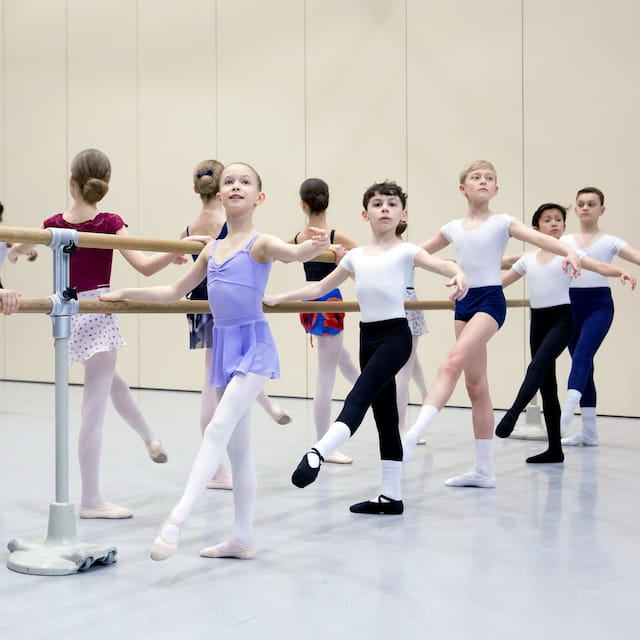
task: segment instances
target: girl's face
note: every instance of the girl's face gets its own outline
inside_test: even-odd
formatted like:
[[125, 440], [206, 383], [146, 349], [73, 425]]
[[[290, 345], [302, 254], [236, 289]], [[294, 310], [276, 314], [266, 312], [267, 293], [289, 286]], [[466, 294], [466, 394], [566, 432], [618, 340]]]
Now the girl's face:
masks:
[[566, 228], [566, 224], [564, 220], [563, 213], [557, 209], [548, 209], [539, 217], [537, 230], [546, 235], [549, 235], [557, 239], [563, 234]]
[[234, 164], [225, 168], [221, 175], [220, 182], [220, 188], [218, 196], [222, 203], [225, 209], [243, 209], [256, 206], [264, 200], [264, 194], [259, 189], [257, 177], [251, 168], [242, 164]]
[[406, 209], [403, 208], [401, 199], [397, 196], [393, 195], [385, 195], [376, 193], [368, 202], [366, 211], [362, 213], [364, 219], [370, 222], [374, 230], [385, 232], [390, 229], [394, 232], [401, 220], [406, 220], [407, 214]]

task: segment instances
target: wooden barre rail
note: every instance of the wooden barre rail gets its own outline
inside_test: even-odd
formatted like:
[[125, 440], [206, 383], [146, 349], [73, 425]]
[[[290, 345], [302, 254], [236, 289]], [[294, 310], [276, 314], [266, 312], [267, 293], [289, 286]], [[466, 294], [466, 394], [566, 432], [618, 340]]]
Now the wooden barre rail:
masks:
[[[169, 240], [142, 238], [130, 236], [119, 236], [112, 234], [78, 232], [78, 246], [85, 248], [114, 249], [133, 249], [147, 251], [199, 254], [203, 248], [202, 242], [179, 240]], [[9, 227], [1, 226], [0, 231], [0, 240], [5, 242], [48, 245], [52, 239], [52, 233], [50, 229], [40, 229]], [[332, 263], [336, 260], [334, 251], [328, 250], [323, 252], [313, 260]]]
[[[142, 314], [165, 313], [202, 313], [209, 312], [209, 306], [207, 301], [192, 301], [186, 300], [173, 303], [154, 303], [124, 300], [115, 302], [107, 302], [91, 299], [80, 299], [79, 304], [79, 313], [113, 313]], [[266, 313], [358, 312], [360, 307], [357, 302], [349, 301], [341, 302], [289, 302], [271, 307], [262, 307]], [[42, 299], [22, 298], [18, 313], [51, 313], [52, 303], [48, 298]], [[446, 301], [405, 301], [405, 310], [440, 310], [453, 309], [453, 302]], [[507, 300], [507, 307], [529, 307], [529, 301], [525, 299]]]

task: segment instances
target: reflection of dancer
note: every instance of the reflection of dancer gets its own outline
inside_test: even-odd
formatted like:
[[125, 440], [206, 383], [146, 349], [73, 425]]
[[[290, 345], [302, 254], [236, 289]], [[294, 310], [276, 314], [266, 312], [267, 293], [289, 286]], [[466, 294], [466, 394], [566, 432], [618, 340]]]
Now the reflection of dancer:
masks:
[[369, 245], [351, 250], [332, 273], [319, 282], [313, 283], [294, 291], [265, 298], [265, 303], [271, 305], [286, 301], [317, 298], [338, 286], [353, 273], [361, 313], [360, 354], [361, 373], [344, 403], [342, 411], [326, 433], [303, 457], [292, 476], [293, 485], [303, 488], [314, 481], [327, 454], [349, 439], [359, 427], [367, 410], [371, 406], [378, 431], [382, 466], [382, 492], [376, 499], [351, 505], [350, 510], [355, 513], [399, 515], [403, 512], [401, 487], [402, 448], [398, 427], [395, 376], [408, 359], [411, 351], [411, 337], [404, 309], [404, 292], [407, 271], [414, 265], [452, 278], [448, 286], [454, 287], [453, 298], [463, 296], [466, 291], [466, 281], [460, 268], [453, 263], [435, 258], [415, 245], [402, 242], [395, 233], [398, 223], [406, 218], [406, 195], [393, 181], [373, 185], [364, 193], [362, 217], [370, 223], [372, 239]]
[[[551, 463], [564, 461], [560, 438], [560, 405], [558, 400], [555, 364], [557, 357], [564, 351], [573, 333], [573, 322], [569, 297], [570, 274], [563, 271], [561, 258], [543, 249], [524, 254], [502, 278], [503, 286], [508, 286], [526, 274], [528, 278], [528, 287], [531, 307], [530, 340], [532, 359], [515, 401], [496, 427], [496, 435], [504, 438], [510, 435], [520, 414], [539, 389], [541, 393], [549, 448], [543, 453], [527, 458], [527, 463]], [[557, 238], [561, 237], [566, 227], [566, 209], [556, 204], [548, 203], [540, 206], [533, 215], [532, 227], [544, 234]], [[635, 281], [627, 272], [614, 266], [597, 262], [585, 255], [581, 259], [582, 268], [594, 270], [604, 275], [621, 277], [623, 283], [628, 280], [635, 288]]]
[[[181, 238], [202, 236], [208, 238], [222, 239], [228, 234], [223, 208], [217, 197], [219, 190], [219, 179], [224, 167], [220, 162], [210, 159], [198, 163], [193, 172], [194, 192], [199, 195], [202, 203], [201, 211], [181, 235]], [[205, 379], [202, 390], [200, 414], [200, 427], [202, 434], [213, 417], [217, 404], [217, 390], [209, 383], [212, 355], [213, 316], [207, 312], [200, 314], [188, 314], [190, 341], [190, 349], [205, 349]], [[288, 424], [291, 420], [289, 414], [278, 404], [261, 391], [256, 400], [272, 418], [280, 424]], [[232, 489], [232, 477], [222, 463], [206, 487], [213, 489]], [[208, 300], [206, 277], [186, 296], [192, 300]], [[192, 259], [196, 260], [198, 256], [194, 255]]]
[[[315, 338], [317, 357], [316, 385], [313, 402], [313, 410], [317, 437], [321, 438], [327, 431], [330, 423], [332, 392], [338, 367], [347, 380], [353, 384], [357, 378], [358, 371], [343, 343], [343, 331], [344, 313], [303, 313], [299, 317], [312, 342]], [[329, 202], [329, 187], [322, 179], [311, 178], [304, 181], [300, 188], [301, 206], [307, 217], [307, 226], [323, 229], [330, 234], [330, 243], [340, 245], [346, 249], [354, 248], [356, 244], [345, 234], [329, 229], [326, 219]], [[303, 263], [307, 282], [315, 282], [321, 280], [335, 269], [336, 264], [313, 261]], [[339, 451], [332, 451], [325, 457], [325, 461], [340, 464], [348, 464], [353, 462], [352, 458]], [[341, 291], [336, 288], [320, 298], [320, 300], [342, 300]], [[294, 242], [306, 239], [306, 233], [302, 231], [295, 235]]]
[[[84, 382], [79, 440], [79, 456], [82, 481], [82, 496], [79, 512], [80, 518], [104, 518], [113, 519], [128, 518], [133, 515], [129, 509], [106, 502], [102, 497], [99, 485], [99, 473], [104, 416], [109, 398], [120, 415], [137, 433], [146, 445], [150, 457], [155, 463], [167, 462], [167, 455], [161, 443], [145, 421], [126, 382], [116, 368], [117, 349], [124, 344], [116, 317], [111, 314], [76, 314], [71, 317], [71, 333], [69, 341], [69, 358], [71, 362], [82, 362], [84, 369]], [[45, 220], [42, 227], [65, 228], [85, 232], [126, 235], [126, 225], [119, 215], [99, 211], [96, 204], [107, 194], [112, 167], [107, 156], [97, 149], [87, 149], [77, 154], [72, 162], [69, 186], [73, 204], [69, 209]], [[70, 261], [70, 284], [77, 288], [79, 298], [95, 298], [109, 290], [113, 250], [84, 248], [79, 248]], [[182, 260], [172, 253], [147, 255], [139, 251], [121, 249], [120, 253], [136, 270], [145, 275], [151, 275], [172, 262]], [[15, 245], [10, 249], [9, 258], [13, 260], [32, 249], [31, 245]]]
[[103, 296], [105, 300], [131, 299], [158, 302], [175, 302], [190, 291], [207, 275], [209, 302], [214, 320], [211, 383], [218, 388], [218, 403], [213, 419], [206, 429], [182, 496], [152, 544], [151, 558], [163, 561], [176, 551], [182, 528], [213, 473], [219, 467], [226, 448], [231, 461], [234, 485], [234, 524], [232, 536], [226, 542], [201, 550], [200, 555], [206, 557], [233, 557], [247, 559], [255, 557], [253, 528], [256, 488], [256, 476], [251, 454], [250, 431], [251, 405], [269, 378], [279, 378], [279, 364], [276, 348], [262, 309], [262, 298], [273, 260], [302, 261], [310, 259], [328, 247], [328, 239], [322, 229], [311, 239], [296, 247], [273, 236], [259, 233], [253, 225], [253, 210], [264, 201], [260, 177], [248, 164], [236, 163], [225, 167], [220, 178], [220, 199], [224, 208], [228, 227], [228, 235], [207, 245], [188, 273], [173, 285], [140, 289], [125, 289]]
[[[564, 446], [598, 446], [596, 419], [596, 391], [594, 381], [594, 357], [607, 334], [613, 320], [614, 308], [609, 283], [606, 277], [588, 272], [571, 284], [570, 297], [576, 330], [568, 346], [572, 360], [568, 383], [568, 389], [562, 409], [561, 422], [562, 434], [566, 431], [573, 417], [576, 407], [580, 403], [582, 418], [582, 430], [575, 435], [562, 440]], [[561, 238], [571, 247], [582, 250], [594, 259], [609, 264], [615, 255], [636, 264], [640, 264], [640, 251], [632, 248], [623, 240], [599, 230], [599, 219], [605, 213], [604, 194], [598, 189], [591, 186], [578, 190], [575, 209], [580, 223], [580, 231]]]
[[[407, 310], [406, 315], [412, 338], [412, 345], [411, 354], [407, 362], [398, 373], [396, 377], [397, 397], [399, 420], [399, 427], [401, 434], [405, 432], [406, 424], [407, 407], [409, 399], [409, 386], [412, 379], [414, 379], [421, 393], [421, 397], [425, 396], [427, 391], [423, 373], [417, 354], [419, 337], [428, 331], [424, 311], [420, 310]], [[418, 300], [414, 287], [414, 269], [411, 268], [407, 277], [404, 300], [414, 301]], [[400, 239], [407, 227], [406, 222], [402, 221], [396, 230], [396, 234]], [[425, 440], [420, 440], [417, 444], [424, 444]]]
[[492, 451], [493, 411], [488, 385], [486, 343], [498, 331], [506, 316], [506, 305], [500, 279], [501, 259], [510, 236], [567, 257], [570, 263], [579, 271], [579, 262], [577, 256], [557, 240], [533, 230], [510, 216], [494, 214], [489, 208], [489, 202], [498, 193], [497, 176], [494, 166], [486, 161], [475, 161], [463, 169], [460, 176], [459, 192], [466, 198], [468, 205], [466, 217], [445, 224], [441, 231], [423, 245], [428, 251], [437, 251], [452, 243], [455, 248], [458, 262], [470, 280], [469, 294], [456, 304], [455, 317], [456, 342], [441, 365], [426, 397], [416, 423], [408, 430], [403, 439], [405, 461], [412, 457], [418, 440], [437, 416], [453, 392], [460, 376], [464, 370], [466, 388], [471, 404], [476, 456], [473, 468], [468, 472], [444, 481], [449, 486], [466, 486], [491, 488], [495, 486]]

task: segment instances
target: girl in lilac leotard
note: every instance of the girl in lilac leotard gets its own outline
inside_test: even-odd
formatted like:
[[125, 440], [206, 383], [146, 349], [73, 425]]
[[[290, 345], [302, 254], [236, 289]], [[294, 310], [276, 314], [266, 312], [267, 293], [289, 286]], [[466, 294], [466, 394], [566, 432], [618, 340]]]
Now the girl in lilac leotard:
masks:
[[234, 528], [226, 542], [200, 550], [203, 557], [233, 557], [247, 559], [255, 557], [253, 522], [256, 488], [256, 476], [251, 454], [250, 431], [251, 405], [268, 379], [280, 376], [277, 352], [262, 310], [262, 298], [272, 261], [305, 261], [314, 257], [329, 245], [326, 233], [320, 229], [312, 239], [298, 245], [288, 244], [273, 236], [258, 233], [253, 224], [253, 211], [264, 199], [258, 174], [247, 164], [233, 164], [225, 167], [220, 180], [220, 199], [224, 207], [228, 228], [228, 237], [208, 244], [187, 274], [172, 286], [141, 289], [126, 289], [106, 295], [105, 300], [135, 299], [156, 302], [178, 301], [207, 275], [209, 299], [214, 321], [213, 351], [211, 379], [218, 392], [218, 405], [212, 420], [205, 430], [200, 448], [191, 469], [183, 495], [162, 527], [151, 548], [151, 559], [164, 560], [175, 552], [182, 529], [213, 472], [219, 466], [226, 448], [231, 462], [234, 486]]

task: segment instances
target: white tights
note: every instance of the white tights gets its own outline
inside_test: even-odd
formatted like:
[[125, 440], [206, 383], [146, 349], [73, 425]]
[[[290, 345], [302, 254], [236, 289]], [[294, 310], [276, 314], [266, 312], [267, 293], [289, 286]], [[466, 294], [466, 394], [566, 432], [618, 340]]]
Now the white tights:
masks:
[[84, 384], [81, 413], [81, 425], [79, 435], [79, 458], [82, 483], [82, 491], [81, 506], [87, 508], [104, 508], [110, 505], [101, 498], [99, 484], [99, 473], [103, 425], [109, 396], [117, 412], [125, 421], [141, 438], [146, 445], [156, 439], [141, 413], [126, 382], [116, 369], [117, 349], [95, 354], [84, 362]]
[[316, 378], [316, 387], [313, 402], [314, 418], [318, 440], [326, 434], [330, 424], [332, 394], [337, 370], [340, 369], [341, 374], [353, 385], [360, 373], [351, 359], [349, 352], [343, 347], [343, 333], [341, 332], [335, 335], [325, 336], [314, 336], [317, 345], [318, 363]]
[[230, 458], [234, 483], [234, 526], [232, 536], [229, 542], [242, 548], [249, 548], [253, 546], [253, 523], [256, 489], [256, 476], [251, 454], [250, 431], [250, 421], [251, 405], [267, 382], [268, 377], [249, 373], [245, 375], [237, 375], [233, 377], [218, 399], [218, 403], [213, 419], [205, 430], [199, 450], [191, 469], [183, 495], [171, 513], [171, 519], [184, 524], [191, 514], [198, 498], [204, 490], [213, 472], [219, 467], [226, 448]]

